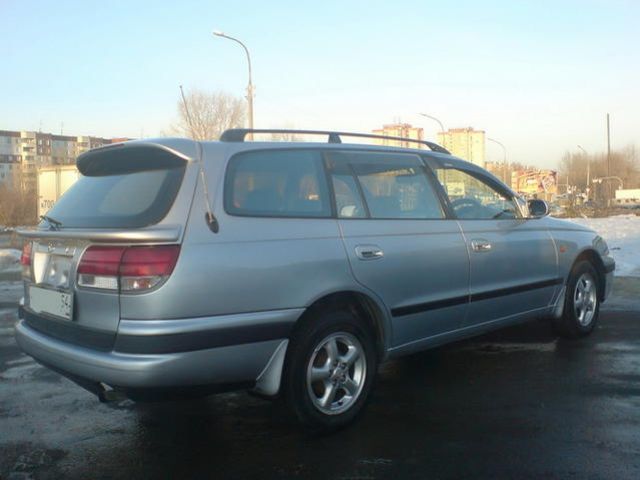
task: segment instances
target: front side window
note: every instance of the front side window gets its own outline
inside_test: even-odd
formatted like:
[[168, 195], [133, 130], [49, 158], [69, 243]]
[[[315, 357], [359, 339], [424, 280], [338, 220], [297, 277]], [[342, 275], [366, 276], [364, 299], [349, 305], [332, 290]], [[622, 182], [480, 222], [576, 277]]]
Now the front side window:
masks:
[[308, 150], [269, 150], [243, 153], [235, 156], [230, 161], [225, 184], [225, 210], [232, 215], [282, 217], [331, 217], [331, 211], [328, 190], [319, 152]]
[[443, 168], [435, 169], [439, 181], [447, 194], [455, 214], [459, 219], [512, 219], [520, 217], [519, 210], [513, 198], [502, 193], [481, 179], [465, 171], [453, 168]]
[[380, 152], [343, 152], [333, 153], [326, 154], [329, 168], [333, 179], [338, 215], [343, 218], [359, 218], [367, 216], [376, 219], [438, 219], [445, 217], [439, 200], [427, 178], [421, 159], [414, 155]]

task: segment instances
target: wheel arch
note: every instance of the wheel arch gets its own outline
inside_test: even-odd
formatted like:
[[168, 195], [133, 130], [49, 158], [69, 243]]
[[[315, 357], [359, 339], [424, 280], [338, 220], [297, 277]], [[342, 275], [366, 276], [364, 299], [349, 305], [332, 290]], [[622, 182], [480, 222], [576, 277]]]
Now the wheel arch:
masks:
[[367, 325], [371, 330], [374, 336], [378, 360], [382, 361], [386, 355], [391, 337], [391, 324], [386, 309], [380, 300], [367, 293], [353, 289], [325, 293], [314, 300], [300, 316], [294, 325], [291, 336], [295, 335], [295, 331], [320, 312], [336, 309], [348, 309]]
[[598, 284], [599, 301], [603, 301], [606, 289], [606, 272], [603, 260], [598, 252], [594, 249], [590, 248], [586, 248], [577, 255], [572, 264], [569, 273], [570, 274], [578, 263], [585, 260], [590, 262], [594, 267], [598, 276], [597, 280]]

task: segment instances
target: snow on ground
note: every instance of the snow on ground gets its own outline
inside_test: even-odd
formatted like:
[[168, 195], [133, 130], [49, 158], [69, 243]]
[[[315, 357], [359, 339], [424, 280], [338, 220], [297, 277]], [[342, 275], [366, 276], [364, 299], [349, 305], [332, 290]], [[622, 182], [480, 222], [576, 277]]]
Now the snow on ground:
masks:
[[640, 277], [640, 216], [630, 215], [619, 215], [615, 216], [602, 218], [571, 218], [567, 220], [586, 226], [596, 231], [607, 241], [611, 254], [616, 261], [615, 276], [631, 276]]
[[20, 263], [21, 252], [16, 249], [0, 249], [0, 273], [11, 272], [19, 272], [21, 268]]

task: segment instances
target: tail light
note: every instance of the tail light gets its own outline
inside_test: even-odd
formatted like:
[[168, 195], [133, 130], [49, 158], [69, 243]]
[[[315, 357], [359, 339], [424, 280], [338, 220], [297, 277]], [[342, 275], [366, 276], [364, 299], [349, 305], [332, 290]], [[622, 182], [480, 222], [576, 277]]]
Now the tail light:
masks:
[[31, 267], [32, 242], [28, 241], [23, 244], [22, 253], [20, 259], [20, 263], [22, 267], [22, 275], [24, 279], [30, 279], [32, 270]]
[[137, 246], [131, 247], [109, 246], [93, 246], [88, 248], [83, 255], [78, 266], [78, 286], [127, 292], [143, 291], [153, 288], [170, 276], [176, 264], [180, 249], [179, 245], [162, 245], [160, 246]]

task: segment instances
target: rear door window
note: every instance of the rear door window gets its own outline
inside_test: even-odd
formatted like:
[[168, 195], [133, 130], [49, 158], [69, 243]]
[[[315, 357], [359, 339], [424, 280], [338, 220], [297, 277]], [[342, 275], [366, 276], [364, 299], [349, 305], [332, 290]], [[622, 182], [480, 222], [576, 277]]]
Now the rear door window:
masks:
[[62, 223], [62, 227], [81, 228], [136, 228], [156, 224], [167, 214], [179, 190], [184, 173], [184, 167], [173, 167], [175, 168], [140, 171], [130, 173], [93, 176], [83, 176], [67, 191], [46, 215]]
[[[426, 174], [421, 158], [415, 155], [383, 152], [342, 152], [327, 154], [328, 164], [333, 179], [339, 218], [359, 218], [367, 216], [376, 219], [440, 219], [445, 217], [440, 201]], [[360, 193], [364, 197], [366, 208], [360, 201]]]
[[295, 217], [331, 217], [331, 206], [326, 179], [319, 152], [311, 150], [266, 150], [237, 154], [230, 160], [225, 185], [225, 209], [229, 214], [244, 216]]

